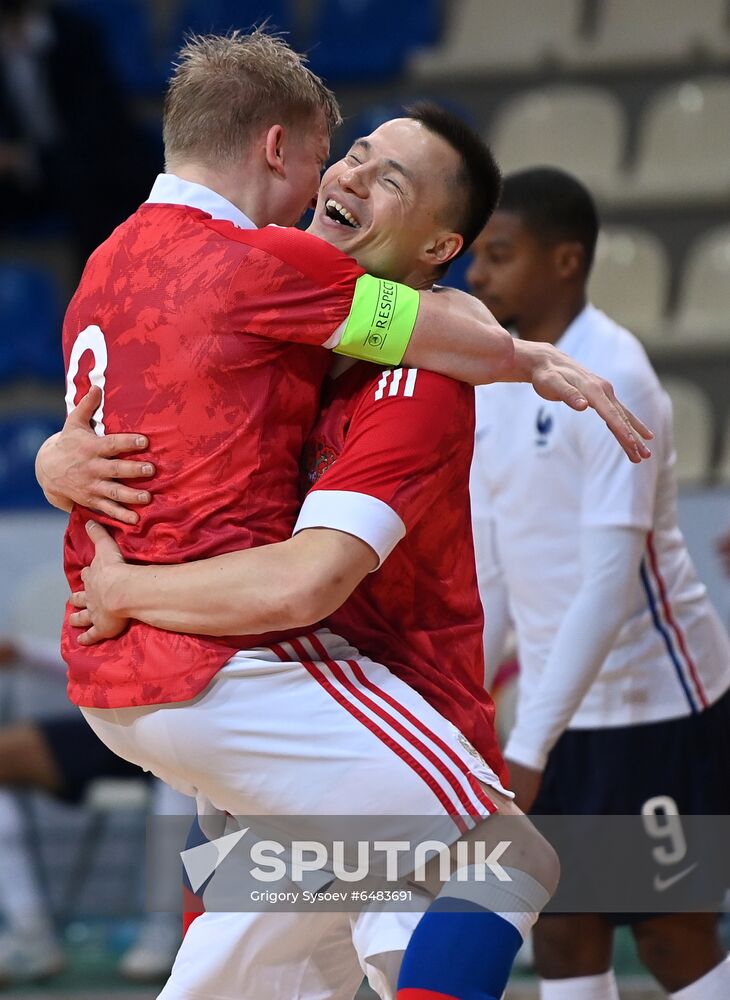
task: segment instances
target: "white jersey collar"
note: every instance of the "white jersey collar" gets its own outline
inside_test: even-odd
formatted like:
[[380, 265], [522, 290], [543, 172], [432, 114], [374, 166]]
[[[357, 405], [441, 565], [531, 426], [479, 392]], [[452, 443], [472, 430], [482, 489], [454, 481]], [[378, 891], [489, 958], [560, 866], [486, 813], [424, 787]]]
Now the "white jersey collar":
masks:
[[213, 190], [200, 184], [188, 181], [169, 173], [162, 173], [156, 179], [146, 203], [156, 203], [182, 205], [199, 209], [215, 219], [228, 221], [242, 229], [257, 229], [256, 225], [238, 208]]
[[578, 345], [586, 334], [588, 334], [595, 320], [595, 315], [598, 311], [594, 306], [588, 303], [569, 325], [554, 346], [564, 353], [572, 356]]

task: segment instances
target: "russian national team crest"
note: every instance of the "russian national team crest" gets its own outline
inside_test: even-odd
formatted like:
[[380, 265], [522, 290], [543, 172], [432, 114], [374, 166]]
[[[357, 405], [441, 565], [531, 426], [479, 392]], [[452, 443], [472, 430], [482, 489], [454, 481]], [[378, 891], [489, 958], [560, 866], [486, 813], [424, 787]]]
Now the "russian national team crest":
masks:
[[302, 458], [301, 467], [301, 479], [302, 491], [305, 495], [318, 481], [321, 477], [335, 461], [337, 456], [333, 448], [320, 441], [309, 441], [305, 447]]

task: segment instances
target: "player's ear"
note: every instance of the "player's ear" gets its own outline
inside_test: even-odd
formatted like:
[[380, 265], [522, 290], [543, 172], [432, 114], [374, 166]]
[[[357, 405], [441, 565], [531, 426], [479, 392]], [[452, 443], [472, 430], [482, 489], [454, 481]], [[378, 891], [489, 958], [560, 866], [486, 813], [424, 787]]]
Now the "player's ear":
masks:
[[267, 165], [278, 174], [283, 175], [285, 171], [284, 162], [284, 152], [283, 148], [285, 131], [283, 126], [277, 124], [270, 127], [265, 137], [265, 153]]
[[577, 276], [583, 275], [585, 264], [585, 252], [581, 243], [565, 241], [558, 244], [555, 248], [554, 262], [558, 277], [566, 280], [570, 280]]
[[451, 261], [459, 252], [462, 248], [464, 242], [463, 238], [459, 233], [441, 233], [427, 249], [430, 264], [440, 267]]

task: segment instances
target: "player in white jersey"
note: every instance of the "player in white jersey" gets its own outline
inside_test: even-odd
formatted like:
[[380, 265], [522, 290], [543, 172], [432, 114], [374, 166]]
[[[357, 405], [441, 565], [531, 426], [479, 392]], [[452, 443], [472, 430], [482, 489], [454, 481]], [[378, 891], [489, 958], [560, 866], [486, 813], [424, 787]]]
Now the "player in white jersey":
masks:
[[[476, 453], [472, 476], [472, 500], [477, 536], [499, 559], [517, 635], [522, 672], [516, 724], [504, 750], [520, 806], [539, 814], [728, 814], [730, 803], [730, 641], [695, 572], [677, 523], [671, 406], [643, 349], [634, 336], [587, 302], [585, 287], [599, 227], [590, 193], [570, 175], [545, 167], [508, 176], [498, 210], [477, 240], [468, 277], [473, 292], [524, 339], [549, 342], [612, 381], [620, 395], [655, 430], [654, 459], [637, 468], [628, 463], [591, 416], [584, 420], [541, 400], [520, 384], [496, 385], [478, 393]], [[609, 919], [601, 916], [549, 916], [534, 931], [543, 1000], [608, 1000], [619, 997], [610, 967], [614, 923], [630, 922], [642, 960], [672, 996], [684, 1000], [730, 997], [730, 964], [719, 941], [714, 914], [667, 914]], [[692, 873], [692, 857], [679, 851], [652, 881], [657, 897]], [[482, 596], [486, 608], [497, 607], [487, 586]], [[492, 566], [480, 575], [500, 586]]]

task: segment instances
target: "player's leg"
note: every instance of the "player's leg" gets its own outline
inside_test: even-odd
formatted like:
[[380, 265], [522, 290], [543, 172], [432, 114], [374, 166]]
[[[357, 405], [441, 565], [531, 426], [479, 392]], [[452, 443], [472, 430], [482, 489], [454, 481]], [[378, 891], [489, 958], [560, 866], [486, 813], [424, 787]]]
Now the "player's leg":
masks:
[[351, 916], [352, 932], [352, 941], [362, 969], [371, 988], [381, 1000], [392, 1000], [396, 997], [398, 980], [405, 951], [415, 929], [432, 900], [431, 894], [417, 887], [411, 887], [411, 910], [407, 912], [396, 912], [374, 906]]
[[589, 914], [569, 915], [556, 915], [546, 914], [538, 921], [533, 932], [536, 969], [541, 978], [540, 991], [541, 1000], [618, 1000], [618, 991], [612, 967], [613, 938], [614, 932], [613, 925], [602, 916]]
[[686, 1000], [716, 1000], [730, 996], [730, 966], [718, 932], [718, 919], [716, 914], [685, 913], [681, 914], [662, 914], [631, 925], [641, 961], [670, 995]]
[[559, 876], [559, 864], [554, 850], [511, 800], [490, 789], [489, 794], [499, 813], [461, 838], [460, 845], [480, 845], [485, 857], [507, 845], [499, 857], [503, 878], [484, 877], [484, 865], [462, 865], [459, 860], [459, 845], [452, 846], [453, 872], [451, 878], [441, 884], [435, 899], [416, 928], [406, 951], [399, 976], [398, 1000], [426, 1000], [431, 997], [447, 998], [472, 997], [476, 1000], [496, 1000], [503, 995], [517, 953], [555, 890]]
[[[717, 877], [717, 867], [712, 858], [715, 849], [725, 853], [727, 846], [723, 838], [716, 846], [711, 817], [730, 815], [730, 693], [726, 694], [700, 713], [651, 727], [640, 727], [654, 734], [655, 759], [662, 762], [666, 771], [656, 777], [661, 783], [653, 798], [645, 802], [643, 811], [657, 809], [666, 831], [663, 841], [672, 851], [671, 865], [664, 864], [654, 875], [655, 888], [662, 891], [662, 900], [677, 892], [677, 904], [685, 898], [684, 893], [698, 894], [715, 913], [687, 912], [657, 915], [631, 925], [642, 961], [671, 995], [686, 1000], [713, 1000], [717, 997], [730, 997], [730, 963], [718, 934], [717, 914], [724, 890]], [[686, 816], [703, 816], [702, 827], [709, 839], [697, 844], [697, 827]], [[695, 903], [686, 909], [700, 909]]]

